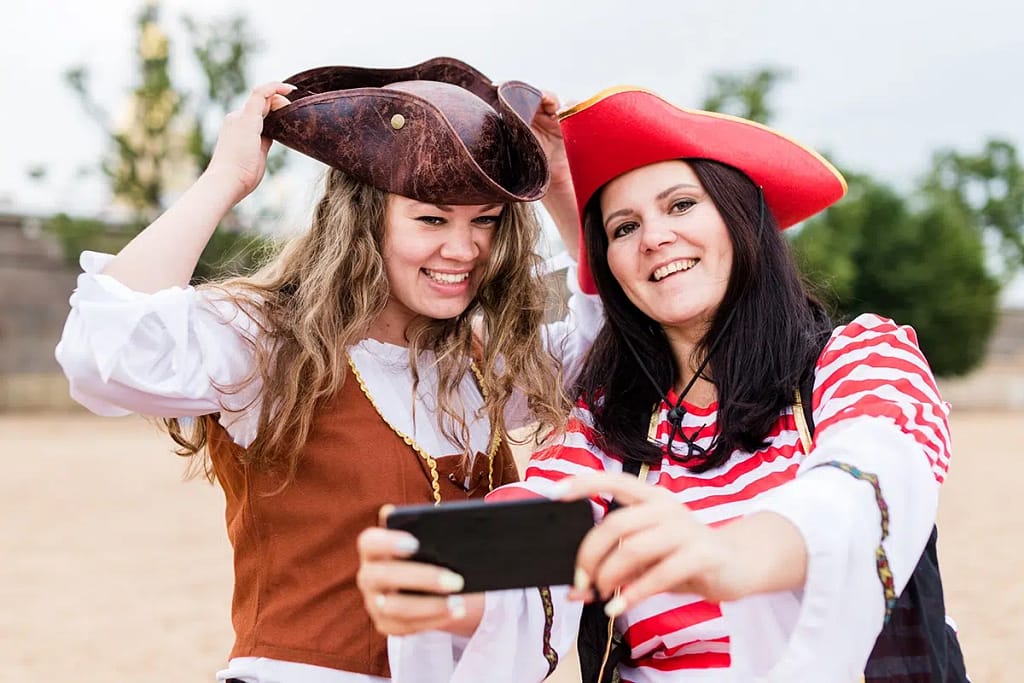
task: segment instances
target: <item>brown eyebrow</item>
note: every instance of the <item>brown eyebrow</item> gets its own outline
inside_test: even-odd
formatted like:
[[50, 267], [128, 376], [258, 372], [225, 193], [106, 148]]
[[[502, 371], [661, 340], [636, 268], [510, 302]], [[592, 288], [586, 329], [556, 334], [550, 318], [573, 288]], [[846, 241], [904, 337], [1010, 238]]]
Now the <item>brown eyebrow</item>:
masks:
[[674, 192], [679, 189], [684, 188], [701, 189], [697, 186], [692, 184], [686, 183], [681, 183], [666, 189], [657, 195], [656, 198], [658, 200], [662, 200]]
[[[688, 183], [681, 183], [672, 186], [662, 191], [656, 196], [656, 200], [661, 201], [676, 191], [682, 188], [690, 188], [700, 190], [699, 186]], [[613, 212], [606, 217], [604, 223], [606, 229], [608, 224], [612, 219], [621, 215], [628, 215], [635, 212], [631, 209], [622, 209]]]
[[416, 212], [428, 210], [428, 207], [447, 213], [451, 213], [454, 209], [450, 205], [436, 204], [417, 200], [413, 200], [414, 204], [410, 208], [411, 211]]
[[631, 209], [620, 209], [620, 210], [613, 212], [606, 217], [604, 223], [606, 229], [611, 220], [621, 215], [629, 215], [635, 212]]
[[[434, 207], [443, 212], [450, 213], [455, 210], [449, 205], [436, 204], [425, 202], [417, 202], [422, 205]], [[492, 210], [492, 209], [505, 206], [501, 203], [496, 203], [484, 206], [480, 209], [480, 213]]]

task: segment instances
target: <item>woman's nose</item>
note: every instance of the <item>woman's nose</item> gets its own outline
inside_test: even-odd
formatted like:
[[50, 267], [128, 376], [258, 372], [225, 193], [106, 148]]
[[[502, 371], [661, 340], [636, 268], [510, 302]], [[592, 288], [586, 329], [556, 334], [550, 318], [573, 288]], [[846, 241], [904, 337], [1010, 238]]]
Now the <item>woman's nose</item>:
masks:
[[675, 233], [665, 221], [648, 221], [642, 227], [641, 244], [644, 251], [653, 251], [659, 248], [675, 241], [677, 237]]
[[474, 229], [470, 226], [453, 226], [448, 232], [441, 249], [441, 257], [457, 261], [472, 261], [479, 255], [479, 249], [474, 239]]

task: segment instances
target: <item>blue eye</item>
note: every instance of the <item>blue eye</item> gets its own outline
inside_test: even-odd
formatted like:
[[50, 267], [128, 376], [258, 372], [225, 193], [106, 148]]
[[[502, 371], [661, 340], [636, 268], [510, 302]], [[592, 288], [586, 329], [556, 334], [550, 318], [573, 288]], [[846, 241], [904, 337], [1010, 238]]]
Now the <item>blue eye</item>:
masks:
[[416, 220], [424, 223], [431, 226], [438, 226], [442, 225], [446, 223], [445, 219], [441, 217], [435, 216], [424, 215], [417, 218]]
[[486, 215], [477, 217], [474, 221], [475, 223], [485, 225], [491, 226], [495, 226], [499, 224], [501, 217], [500, 213], [499, 215]]

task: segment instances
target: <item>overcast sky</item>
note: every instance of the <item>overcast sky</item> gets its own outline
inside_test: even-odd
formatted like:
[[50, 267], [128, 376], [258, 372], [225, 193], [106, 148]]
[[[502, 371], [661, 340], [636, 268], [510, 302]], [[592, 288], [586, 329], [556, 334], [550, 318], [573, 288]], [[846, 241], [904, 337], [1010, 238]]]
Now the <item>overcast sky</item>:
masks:
[[[927, 168], [932, 151], [944, 146], [972, 152], [991, 136], [1005, 137], [1024, 149], [1024, 8], [1007, 0], [866, 0], [842, 3], [825, 0], [711, 0], [707, 1], [513, 0], [373, 0], [364, 2], [299, 0], [168, 0], [162, 4], [165, 24], [180, 36], [178, 17], [186, 12], [205, 20], [243, 9], [266, 45], [250, 71], [253, 82], [279, 79], [309, 67], [332, 64], [402, 67], [442, 53], [464, 59], [495, 80], [520, 79], [556, 92], [565, 100], [579, 100], [609, 85], [628, 83], [648, 87], [685, 106], [699, 105], [710, 73], [773, 66], [791, 69], [794, 77], [777, 89], [775, 127], [825, 152], [841, 166], [867, 171], [906, 190]], [[0, 122], [4, 136], [0, 167], [0, 210], [100, 212], [107, 201], [102, 184], [76, 179], [75, 170], [94, 161], [102, 152], [102, 140], [60, 78], [67, 66], [83, 63], [91, 68], [94, 91], [116, 112], [133, 77], [134, 17], [142, 3], [129, 0], [8, 0], [0, 14], [0, 90], [7, 95]], [[188, 55], [180, 54], [173, 68], [183, 81], [197, 82]], [[32, 184], [26, 169], [39, 164], [51, 170], [46, 184]]]

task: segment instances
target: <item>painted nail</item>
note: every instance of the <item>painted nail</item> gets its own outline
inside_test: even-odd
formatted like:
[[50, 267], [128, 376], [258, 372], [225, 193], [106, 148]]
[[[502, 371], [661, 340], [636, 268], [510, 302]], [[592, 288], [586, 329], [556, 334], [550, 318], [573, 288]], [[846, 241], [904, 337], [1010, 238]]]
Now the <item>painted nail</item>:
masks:
[[450, 616], [456, 619], [461, 619], [465, 617], [467, 613], [464, 600], [461, 595], [452, 595], [447, 597], [447, 606]]
[[297, 86], [292, 84], [286, 83], [283, 84], [287, 86], [292, 90], [292, 91], [298, 88], [297, 87]]
[[618, 617], [626, 610], [627, 605], [625, 600], [620, 596], [616, 596], [606, 604], [604, 611], [606, 615], [611, 618]]
[[417, 539], [410, 535], [404, 535], [395, 541], [394, 546], [395, 551], [401, 555], [405, 555], [406, 556], [414, 554], [419, 548], [419, 543]]
[[453, 593], [460, 592], [464, 586], [464, 578], [458, 574], [447, 570], [440, 573], [438, 579], [438, 583], [442, 590]]
[[573, 589], [582, 593], [586, 593], [590, 587], [591, 583], [590, 577], [584, 569], [577, 567], [574, 572]]

